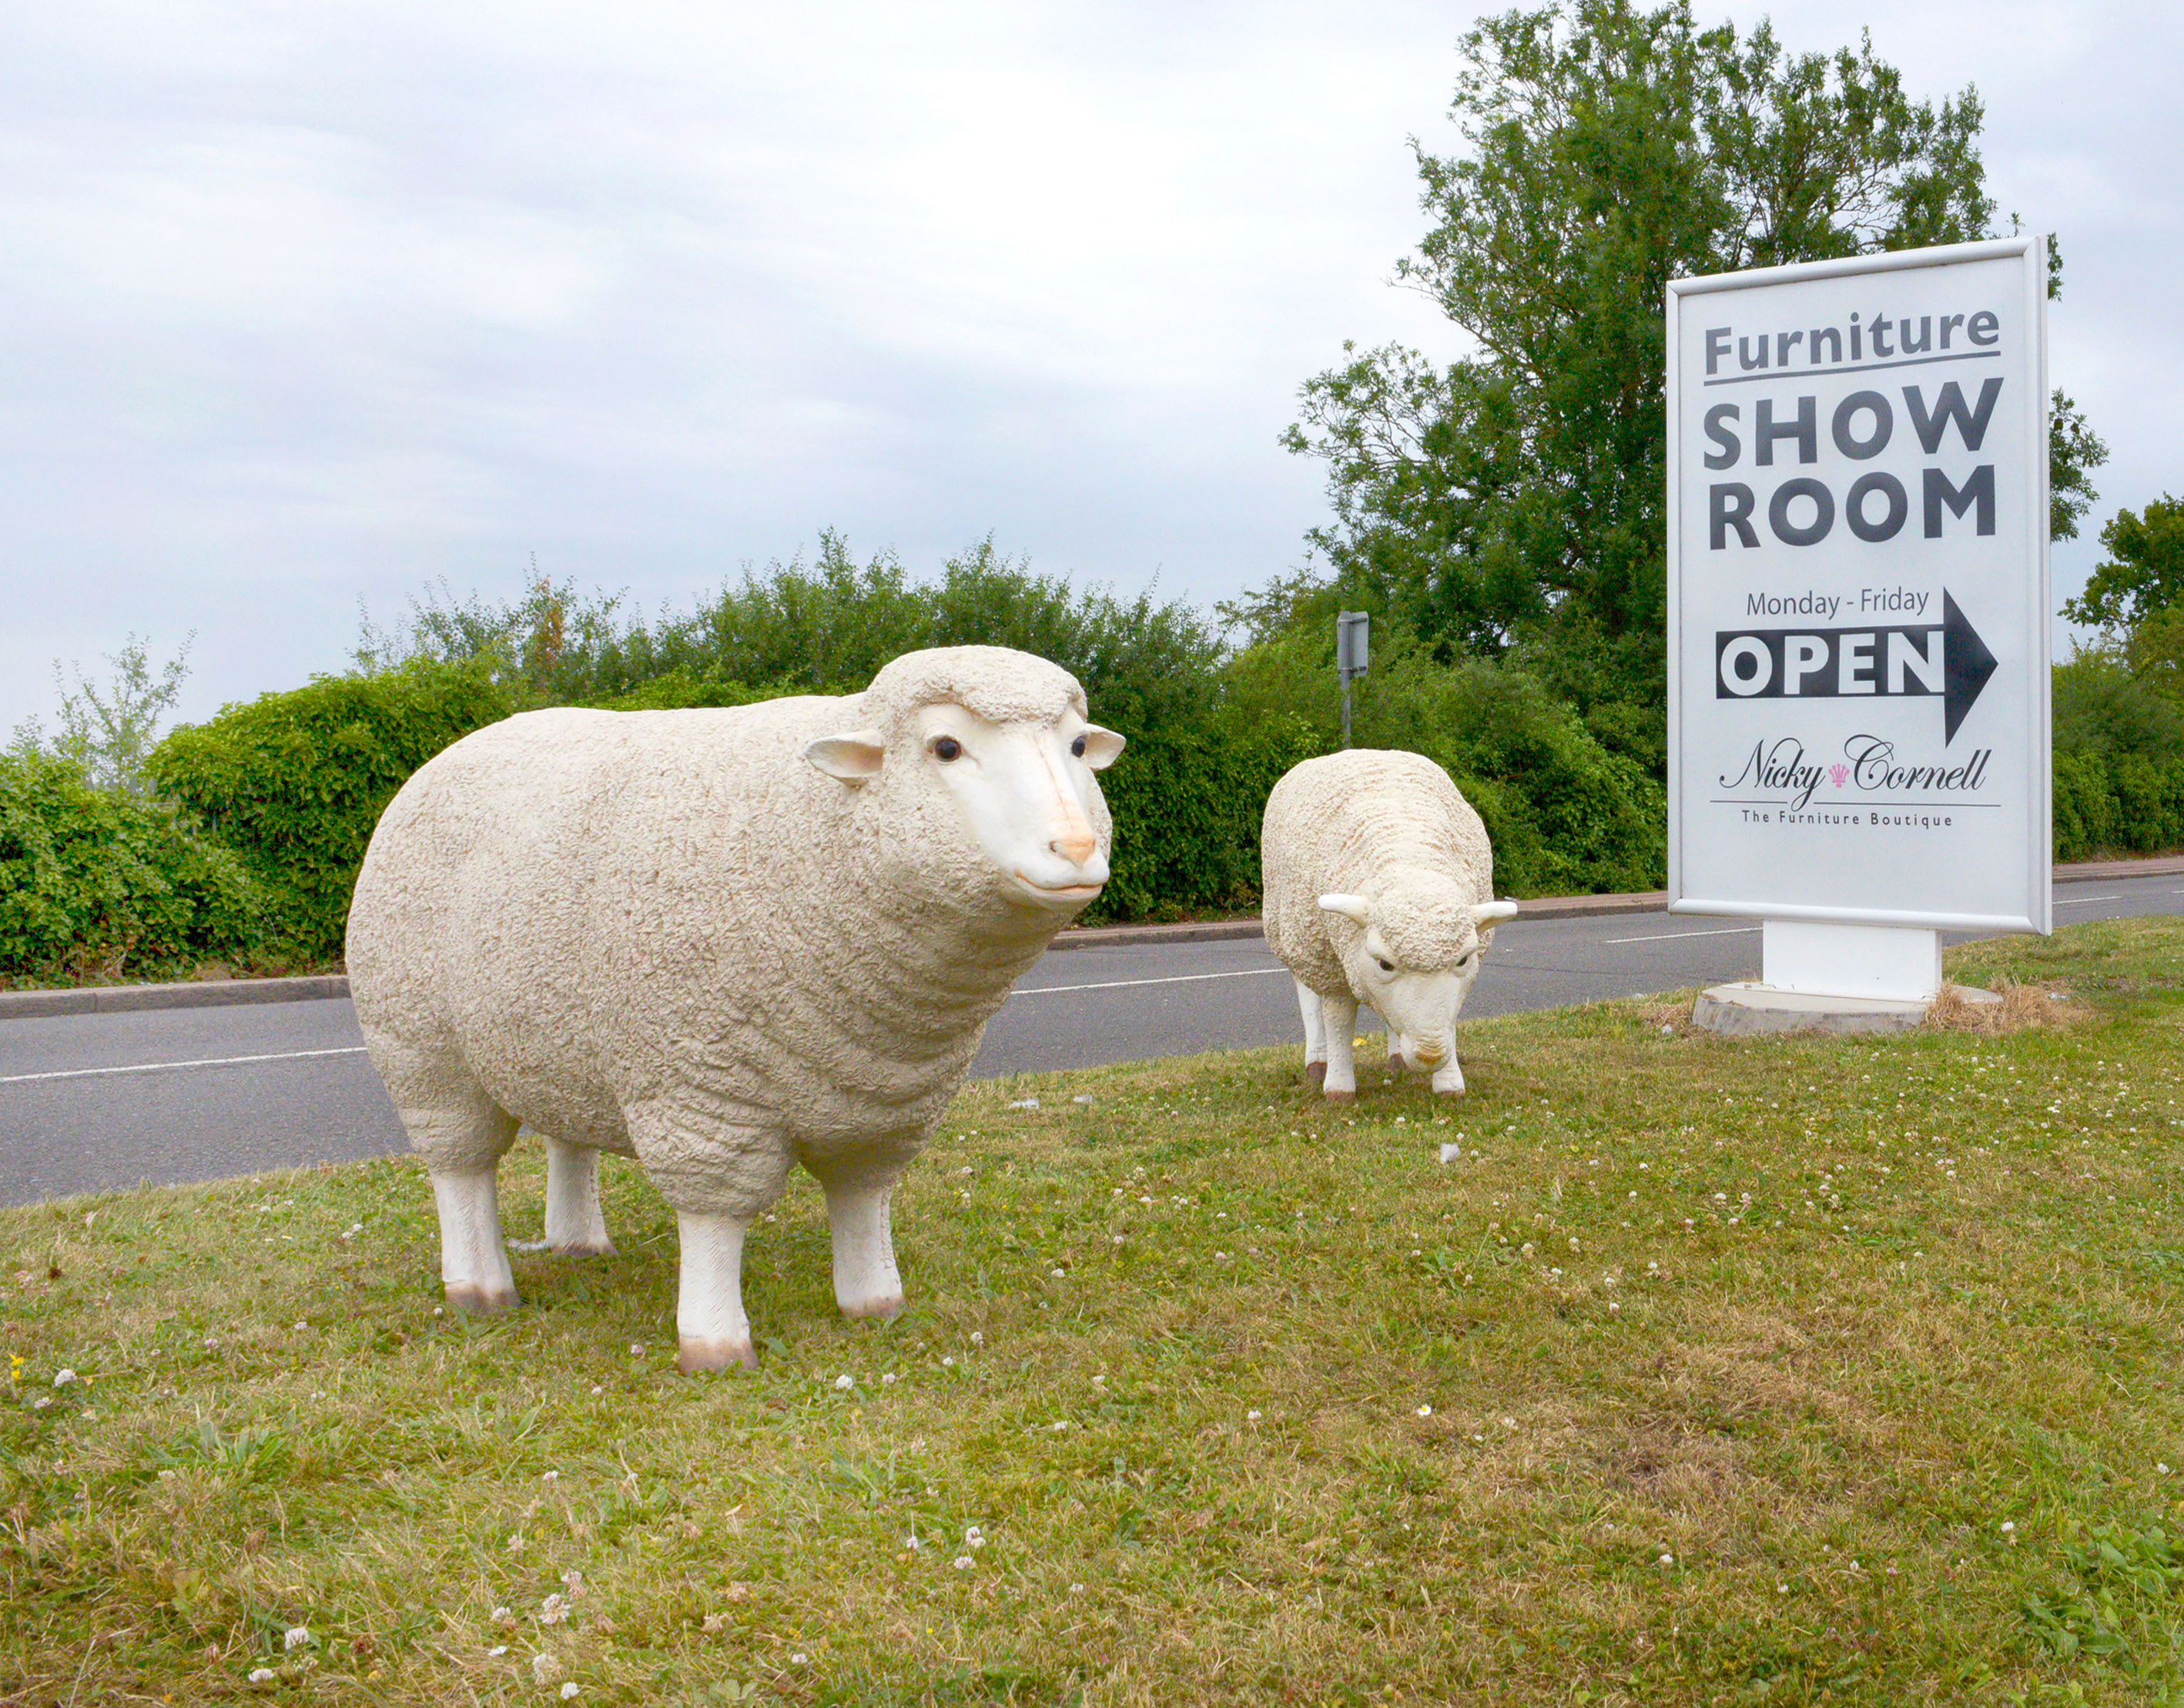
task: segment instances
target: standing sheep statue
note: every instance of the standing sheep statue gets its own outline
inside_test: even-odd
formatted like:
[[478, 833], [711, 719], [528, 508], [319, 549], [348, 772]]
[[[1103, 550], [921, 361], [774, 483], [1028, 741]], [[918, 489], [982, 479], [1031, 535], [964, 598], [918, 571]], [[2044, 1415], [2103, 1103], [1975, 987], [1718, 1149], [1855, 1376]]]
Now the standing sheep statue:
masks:
[[989, 1018], [1053, 937], [1106, 882], [1112, 823], [1094, 773], [1117, 758], [1123, 738], [1089, 723], [1081, 686], [1062, 669], [1020, 651], [965, 646], [898, 657], [859, 696], [788, 698], [738, 709], [633, 713], [553, 709], [516, 716], [465, 737], [419, 770], [376, 826], [355, 889], [347, 937], [350, 988], [372, 1060], [429, 1171], [442, 1232], [442, 1277], [451, 1305], [494, 1313], [517, 1302], [499, 1220], [496, 1166], [523, 1123], [546, 1136], [546, 1243], [559, 1253], [610, 1252], [598, 1192], [598, 1153], [635, 1155], [679, 1218], [679, 1360], [685, 1371], [755, 1365], [739, 1279], [745, 1234], [800, 1162], [825, 1190], [838, 1304], [850, 1316], [893, 1317], [904, 1304], [890, 1228], [889, 1193], [956, 1092]]
[[1299, 763], [1281, 778], [1270, 794], [1262, 823], [1263, 921], [1267, 942], [1295, 977], [1306, 1039], [1306, 1076], [1337, 1102], [1356, 1095], [1352, 1032], [1360, 1004], [1373, 1008], [1388, 1025], [1392, 1061], [1431, 1070], [1434, 1091], [1455, 1095], [1465, 1088], [1456, 1052], [1455, 1022], [1498, 921], [1516, 915], [1515, 902], [1492, 900], [1492, 854], [1482, 822], [1446, 772], [1426, 757], [1402, 751], [1348, 750]]

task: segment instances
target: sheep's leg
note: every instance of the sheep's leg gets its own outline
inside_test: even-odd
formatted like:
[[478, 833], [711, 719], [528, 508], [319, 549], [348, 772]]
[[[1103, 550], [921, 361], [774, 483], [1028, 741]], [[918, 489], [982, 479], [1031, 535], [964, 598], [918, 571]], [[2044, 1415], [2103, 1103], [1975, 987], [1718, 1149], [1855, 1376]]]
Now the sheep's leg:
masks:
[[746, 1232], [752, 1217], [679, 1210], [680, 1256], [677, 1316], [680, 1369], [686, 1373], [757, 1367], [757, 1360], [741, 1295], [741, 1265]]
[[1465, 1092], [1465, 1082], [1452, 1044], [1448, 1054], [1433, 1072], [1432, 1088], [1436, 1094], [1454, 1096]]
[[904, 1309], [904, 1292], [895, 1258], [891, 1228], [891, 1192], [909, 1158], [879, 1149], [848, 1160], [805, 1154], [800, 1160], [819, 1182], [825, 1193], [831, 1230], [834, 1287], [838, 1307], [849, 1317], [892, 1320]]
[[499, 1224], [496, 1174], [499, 1160], [513, 1143], [517, 1125], [464, 1070], [452, 1046], [433, 1039], [420, 1043], [366, 1026], [366, 1041], [415, 1149], [426, 1160], [441, 1230], [443, 1281], [448, 1305], [465, 1311], [488, 1315], [512, 1309], [519, 1301]]
[[1323, 1092], [1330, 1101], [1350, 1101], [1356, 1094], [1353, 1038], [1358, 1005], [1354, 998], [1346, 995], [1321, 998], [1322, 1022], [1325, 1036], [1327, 1065]]
[[460, 1172], [434, 1171], [430, 1175], [442, 1234], [442, 1277], [448, 1305], [471, 1314], [494, 1315], [512, 1309], [519, 1301], [501, 1231], [498, 1205], [496, 1166], [490, 1164], [483, 1169]]
[[611, 1255], [615, 1250], [605, 1227], [599, 1187], [599, 1153], [592, 1147], [566, 1143], [547, 1137], [548, 1166], [544, 1224], [545, 1238], [551, 1250], [568, 1255]]
[[1306, 1038], [1306, 1077], [1308, 1083], [1318, 1087], [1324, 1081], [1327, 1071], [1327, 1050], [1319, 993], [1299, 980], [1295, 982]]

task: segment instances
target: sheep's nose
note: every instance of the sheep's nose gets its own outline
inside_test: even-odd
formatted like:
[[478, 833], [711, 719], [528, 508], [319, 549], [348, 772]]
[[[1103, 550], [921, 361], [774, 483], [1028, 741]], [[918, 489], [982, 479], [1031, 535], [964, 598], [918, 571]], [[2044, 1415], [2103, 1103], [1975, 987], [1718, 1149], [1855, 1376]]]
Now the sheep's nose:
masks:
[[1050, 840], [1050, 849], [1077, 865], [1084, 865], [1098, 849], [1097, 837], [1088, 827], [1072, 832]]

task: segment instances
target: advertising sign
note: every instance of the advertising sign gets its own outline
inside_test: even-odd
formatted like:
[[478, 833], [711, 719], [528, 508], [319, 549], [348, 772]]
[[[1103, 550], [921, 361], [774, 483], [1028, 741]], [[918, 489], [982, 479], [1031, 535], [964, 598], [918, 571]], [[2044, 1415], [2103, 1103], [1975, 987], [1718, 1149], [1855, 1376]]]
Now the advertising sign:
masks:
[[2050, 927], [2049, 625], [2044, 238], [2028, 237], [1672, 281], [1667, 289], [1668, 532], [1671, 911], [1890, 926], [2046, 932]]

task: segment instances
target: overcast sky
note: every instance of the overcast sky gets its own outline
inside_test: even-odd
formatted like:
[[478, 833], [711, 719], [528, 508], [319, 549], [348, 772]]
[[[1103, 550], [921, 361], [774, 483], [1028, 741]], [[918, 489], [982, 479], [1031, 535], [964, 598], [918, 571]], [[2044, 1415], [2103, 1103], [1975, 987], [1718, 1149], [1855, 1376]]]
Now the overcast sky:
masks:
[[[101, 4], [9, 8], [0, 31], [0, 731], [53, 704], [53, 659], [98, 660], [134, 629], [164, 654], [196, 631], [186, 717], [345, 665], [363, 599], [385, 620], [432, 579], [509, 597], [529, 570], [630, 592], [651, 612], [838, 529], [923, 571], [986, 534], [1045, 569], [1208, 604], [1300, 562], [1303, 531], [1324, 515], [1320, 467], [1279, 448], [1299, 384], [1357, 338], [1455, 353], [1451, 329], [1389, 276], [1423, 230], [1407, 136], [1452, 147], [1445, 108], [1470, 9], [1406, 3], [1018, 5]], [[2184, 9], [2171, 0], [1897, 0], [1871, 13], [1875, 46], [1920, 97], [1977, 84], [1988, 108], [1984, 151], [2001, 209], [2063, 236], [2068, 291], [2051, 316], [2053, 372], [2114, 448], [2093, 523], [2184, 484], [2184, 322], [2179, 322]], [[1842, 46], [1859, 18], [1838, 0], [1699, 4], [1702, 19], [1772, 17], [1793, 49]], [[2095, 561], [2092, 529], [2056, 553], [2059, 596]]]

